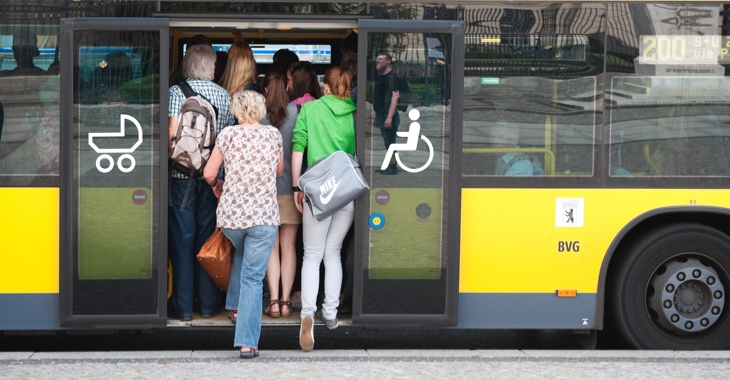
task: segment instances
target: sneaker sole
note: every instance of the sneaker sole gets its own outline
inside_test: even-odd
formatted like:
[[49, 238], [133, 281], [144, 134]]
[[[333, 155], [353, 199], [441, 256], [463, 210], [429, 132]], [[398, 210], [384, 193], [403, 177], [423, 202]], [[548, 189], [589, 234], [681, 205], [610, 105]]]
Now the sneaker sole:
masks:
[[300, 346], [304, 352], [308, 352], [312, 351], [314, 346], [313, 327], [314, 321], [312, 317], [304, 317], [302, 321], [300, 328]]

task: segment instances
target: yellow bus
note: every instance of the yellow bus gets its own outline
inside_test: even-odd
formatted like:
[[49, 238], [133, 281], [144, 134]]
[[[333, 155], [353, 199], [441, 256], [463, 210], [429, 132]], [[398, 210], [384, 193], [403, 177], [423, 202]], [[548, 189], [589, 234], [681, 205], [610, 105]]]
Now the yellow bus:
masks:
[[[167, 319], [167, 299], [171, 291], [167, 255], [168, 166], [166, 136], [169, 77], [178, 68], [188, 39], [198, 33], [207, 36], [215, 47], [225, 50], [237, 32], [258, 50], [258, 72], [266, 73], [272, 49], [291, 47], [321, 73], [345, 59], [341, 43], [347, 36], [357, 35], [357, 154], [371, 189], [356, 201], [352, 316], [339, 318], [348, 326], [374, 328], [560, 329], [573, 331], [591, 348], [600, 330], [616, 331], [632, 347], [644, 349], [722, 349], [730, 347], [730, 310], [725, 285], [730, 288], [730, 89], [728, 81], [730, 6], [722, 2], [506, 3], [487, 1], [398, 2], [132, 1], [19, 0], [0, 7], [0, 333], [24, 331], [127, 330], [232, 326], [224, 316], [187, 322]], [[395, 73], [409, 86], [402, 92], [395, 176], [377, 170], [388, 163], [380, 130], [374, 126], [373, 93], [376, 56], [391, 54]], [[299, 325], [297, 312], [286, 318], [264, 318], [264, 326]]]

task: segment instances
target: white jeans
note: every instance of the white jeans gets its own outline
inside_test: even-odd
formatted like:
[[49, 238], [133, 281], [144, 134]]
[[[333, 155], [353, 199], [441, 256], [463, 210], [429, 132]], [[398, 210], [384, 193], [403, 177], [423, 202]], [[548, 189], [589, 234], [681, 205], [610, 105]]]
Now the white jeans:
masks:
[[313, 316], [316, 311], [316, 304], [319, 287], [319, 272], [320, 264], [324, 259], [325, 273], [324, 289], [325, 297], [322, 307], [322, 313], [325, 318], [330, 319], [336, 318], [342, 281], [341, 248], [345, 237], [354, 219], [354, 201], [320, 223], [315, 219], [308, 205], [304, 204], [303, 217], [303, 243], [304, 253], [301, 278], [301, 290], [302, 308], [301, 317], [308, 316]]

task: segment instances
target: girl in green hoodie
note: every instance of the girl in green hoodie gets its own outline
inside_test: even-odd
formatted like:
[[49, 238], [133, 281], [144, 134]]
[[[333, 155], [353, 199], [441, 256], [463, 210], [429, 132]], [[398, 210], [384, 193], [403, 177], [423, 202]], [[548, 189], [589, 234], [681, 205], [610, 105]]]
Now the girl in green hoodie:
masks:
[[340, 253], [343, 241], [354, 219], [354, 201], [319, 223], [309, 209], [303, 210], [303, 193], [297, 188], [300, 175], [304, 149], [307, 148], [307, 161], [309, 165], [339, 150], [354, 155], [355, 147], [353, 111], [357, 108], [351, 98], [351, 75], [340, 67], [333, 67], [326, 72], [324, 78], [324, 96], [317, 100], [308, 102], [302, 106], [293, 134], [292, 171], [296, 207], [303, 215], [303, 234], [304, 256], [302, 267], [302, 304], [300, 336], [300, 346], [305, 351], [311, 351], [314, 345], [313, 328], [319, 282], [319, 273], [320, 263], [325, 262], [325, 297], [319, 317], [329, 329], [338, 327], [337, 314], [342, 277]]

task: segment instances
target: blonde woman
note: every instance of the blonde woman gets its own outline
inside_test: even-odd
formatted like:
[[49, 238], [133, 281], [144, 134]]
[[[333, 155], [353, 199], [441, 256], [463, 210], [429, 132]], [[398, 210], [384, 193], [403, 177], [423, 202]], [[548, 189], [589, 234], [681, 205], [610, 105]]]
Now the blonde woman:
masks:
[[261, 330], [262, 296], [262, 283], [280, 221], [277, 199], [276, 177], [282, 174], [284, 168], [282, 136], [275, 127], [258, 123], [266, 114], [266, 104], [263, 96], [257, 92], [244, 90], [233, 94], [232, 112], [240, 124], [226, 128], [217, 136], [215, 148], [204, 170], [204, 179], [214, 190], [219, 189], [216, 176], [221, 165], [226, 165], [226, 180], [219, 193], [220, 199], [216, 213], [218, 226], [235, 247], [227, 300], [235, 296], [238, 312], [233, 346], [240, 347], [240, 358], [249, 359], [259, 356], [258, 345]]
[[252, 49], [246, 41], [236, 41], [231, 46], [228, 52], [228, 61], [224, 72], [220, 80], [220, 85], [228, 91], [231, 96], [235, 93], [242, 90], [252, 90], [260, 93], [257, 76], [256, 65]]

